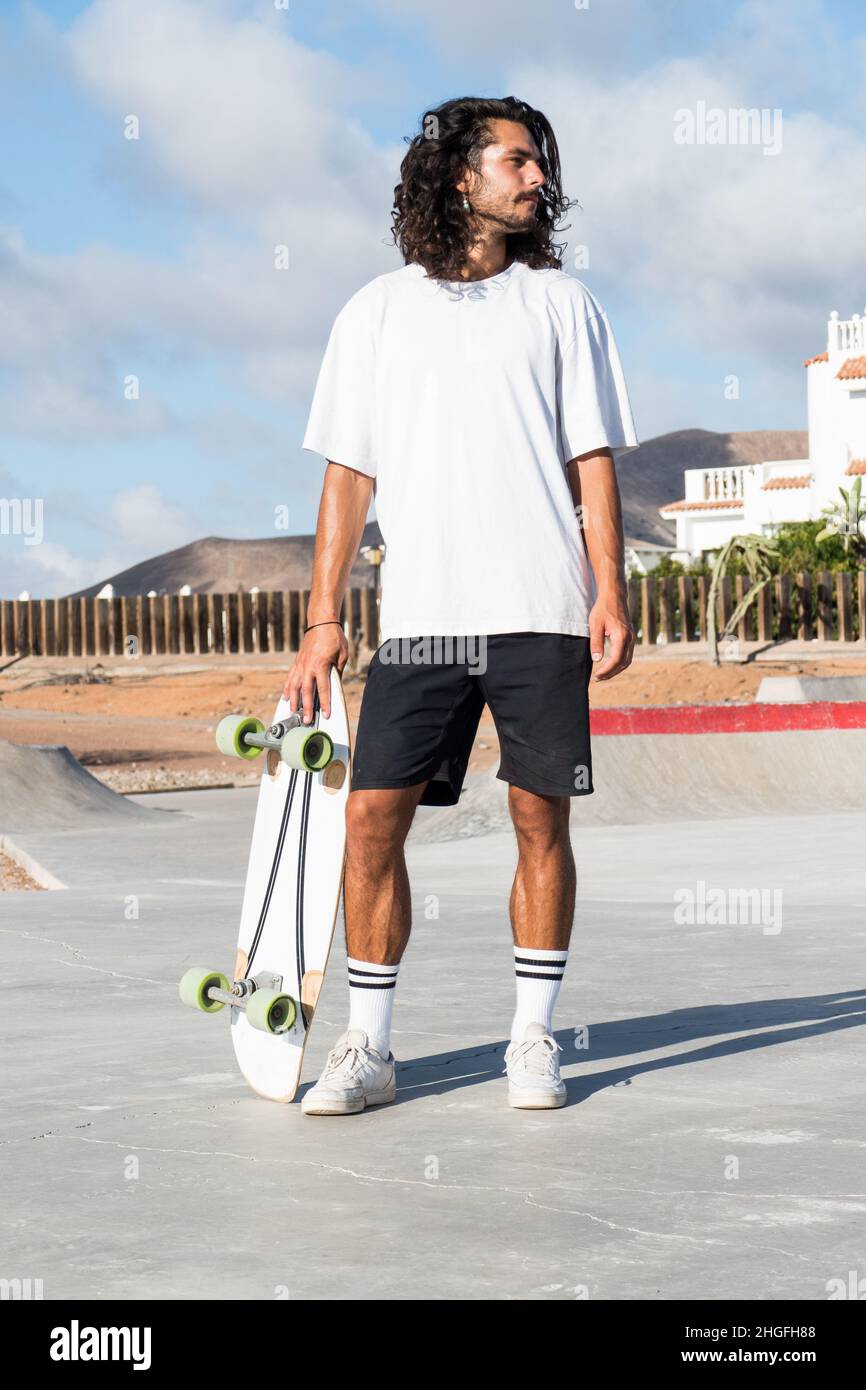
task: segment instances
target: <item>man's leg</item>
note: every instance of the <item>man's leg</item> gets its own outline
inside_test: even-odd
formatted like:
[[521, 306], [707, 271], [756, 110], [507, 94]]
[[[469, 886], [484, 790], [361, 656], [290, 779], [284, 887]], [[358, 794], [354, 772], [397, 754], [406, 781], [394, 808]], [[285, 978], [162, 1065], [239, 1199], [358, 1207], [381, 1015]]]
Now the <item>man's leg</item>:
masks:
[[350, 1029], [363, 1029], [375, 1050], [388, 1057], [392, 1008], [398, 967], [409, 938], [411, 927], [410, 887], [403, 846], [427, 781], [402, 789], [360, 789], [351, 793], [346, 806], [347, 848], [344, 887], [345, 920], [350, 992]]
[[358, 789], [349, 794], [346, 815], [347, 841], [344, 896], [350, 994], [350, 1015], [348, 1027], [331, 1052], [320, 1080], [302, 1099], [304, 1113], [319, 1115], [355, 1113], [396, 1099], [395, 1061], [390, 1052], [391, 1016], [399, 962], [409, 938], [411, 923], [410, 893], [403, 846], [426, 781], [402, 789]]
[[573, 921], [576, 895], [576, 872], [569, 831], [570, 796], [542, 796], [509, 784], [509, 808], [518, 843], [519, 859], [510, 899], [510, 916], [515, 946], [562, 951], [568, 950]]
[[512, 1042], [522, 1041], [528, 1024], [542, 1024], [547, 1034], [552, 1032], [552, 1015], [567, 960], [576, 899], [576, 872], [569, 831], [570, 797], [538, 795], [509, 784], [509, 808], [517, 839], [519, 858], [509, 904], [514, 946], [517, 999], [511, 1032]]

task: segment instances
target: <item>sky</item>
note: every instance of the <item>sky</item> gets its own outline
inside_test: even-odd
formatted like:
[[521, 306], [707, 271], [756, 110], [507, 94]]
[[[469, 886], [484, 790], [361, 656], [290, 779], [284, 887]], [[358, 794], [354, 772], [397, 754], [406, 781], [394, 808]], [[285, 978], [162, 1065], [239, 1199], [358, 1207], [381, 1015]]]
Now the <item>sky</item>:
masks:
[[[0, 1], [0, 499], [43, 499], [43, 539], [0, 533], [0, 597], [61, 595], [202, 536], [264, 537], [314, 531], [325, 461], [300, 448], [319, 363], [335, 314], [362, 283], [403, 263], [390, 238], [392, 195], [405, 145], [426, 109], [456, 95], [517, 95], [548, 115], [559, 141], [565, 193], [578, 200], [557, 240], [566, 243], [563, 265], [599, 297], [614, 327], [640, 440], [685, 427], [725, 431], [806, 427], [804, 358], [824, 350], [830, 310], [845, 318], [866, 311], [866, 11], [860, 0], [494, 0], [116, 0]], [[768, 122], [760, 139], [714, 142], [677, 138], [682, 116], [712, 109], [759, 108]], [[275, 267], [276, 246], [287, 247], [287, 266]]]

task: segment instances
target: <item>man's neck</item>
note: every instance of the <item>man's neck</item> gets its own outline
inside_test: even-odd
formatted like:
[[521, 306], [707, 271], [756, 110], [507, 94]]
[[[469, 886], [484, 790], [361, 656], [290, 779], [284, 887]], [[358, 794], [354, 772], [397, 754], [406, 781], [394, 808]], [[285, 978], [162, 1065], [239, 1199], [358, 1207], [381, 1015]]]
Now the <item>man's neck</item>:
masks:
[[504, 235], [488, 243], [484, 243], [470, 248], [459, 279], [468, 281], [483, 280], [496, 275], [507, 269], [513, 259], [508, 253]]

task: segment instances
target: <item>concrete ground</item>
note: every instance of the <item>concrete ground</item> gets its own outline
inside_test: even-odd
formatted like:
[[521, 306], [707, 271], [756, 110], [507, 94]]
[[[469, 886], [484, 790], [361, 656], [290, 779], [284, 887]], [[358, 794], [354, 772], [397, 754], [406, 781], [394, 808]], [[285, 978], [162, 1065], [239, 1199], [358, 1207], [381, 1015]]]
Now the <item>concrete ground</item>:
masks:
[[[136, 798], [150, 814], [79, 830], [21, 830], [14, 846], [67, 885], [66, 890], [5, 893], [0, 904], [3, 981], [2, 1278], [42, 1278], [45, 1298], [518, 1300], [827, 1299], [828, 1281], [866, 1270], [866, 1150], [864, 812], [595, 826], [576, 803], [573, 831], [580, 887], [572, 952], [555, 1017], [569, 1104], [556, 1112], [509, 1110], [502, 1067], [514, 996], [507, 900], [517, 852], [510, 832], [425, 843], [422, 809], [408, 845], [415, 925], [398, 986], [392, 1043], [399, 1062], [397, 1104], [355, 1117], [315, 1117], [254, 1098], [236, 1072], [227, 1017], [196, 1014], [180, 1005], [175, 982], [188, 964], [231, 965], [256, 792], [230, 789]], [[346, 1020], [345, 952], [340, 927], [307, 1058], [304, 1086], [311, 1084]], [[720, 922], [701, 894], [759, 889], [749, 921]]]

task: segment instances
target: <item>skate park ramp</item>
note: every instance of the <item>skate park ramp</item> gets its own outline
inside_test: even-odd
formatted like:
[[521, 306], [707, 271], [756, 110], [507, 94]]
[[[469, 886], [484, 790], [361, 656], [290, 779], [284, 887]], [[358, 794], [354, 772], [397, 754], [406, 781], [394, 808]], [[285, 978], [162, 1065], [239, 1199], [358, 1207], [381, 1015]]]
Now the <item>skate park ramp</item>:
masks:
[[866, 701], [866, 676], [818, 676], [797, 675], [778, 677], [763, 677], [756, 698], [758, 703], [804, 703], [817, 701], [850, 702]]
[[165, 819], [169, 812], [141, 806], [108, 788], [86, 770], [66, 746], [21, 745], [0, 739], [0, 832], [76, 829], [140, 822], [153, 824], [156, 819]]
[[[848, 729], [801, 729], [772, 732], [594, 735], [592, 749], [594, 794], [572, 798], [571, 827], [789, 815], [864, 809], [866, 805], [866, 728]], [[496, 768], [467, 777], [457, 807], [418, 808], [409, 839], [416, 843], [468, 838], [510, 829], [506, 783], [496, 777]]]

